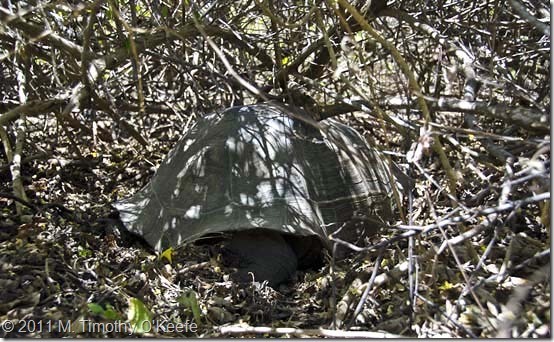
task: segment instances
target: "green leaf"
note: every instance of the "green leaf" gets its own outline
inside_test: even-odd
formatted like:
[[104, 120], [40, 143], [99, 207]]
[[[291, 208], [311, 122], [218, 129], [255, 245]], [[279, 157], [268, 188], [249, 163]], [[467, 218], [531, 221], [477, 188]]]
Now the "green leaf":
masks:
[[120, 313], [116, 311], [114, 307], [110, 304], [107, 304], [103, 314], [102, 317], [108, 320], [119, 320], [122, 318]]
[[166, 5], [162, 6], [161, 11], [161, 16], [165, 18], [167, 18], [169, 15], [169, 9]]
[[80, 246], [78, 246], [78, 255], [81, 257], [85, 257], [83, 258], [90, 257], [92, 255], [92, 251], [88, 249], [84, 248]]
[[190, 291], [176, 299], [178, 302], [192, 311], [195, 322], [199, 325], [201, 324], [201, 313], [197, 299], [196, 294], [194, 291]]
[[150, 323], [152, 320], [152, 314], [146, 306], [142, 301], [136, 298], [129, 298], [128, 320], [132, 326], [134, 331], [142, 334], [143, 333], [148, 332], [143, 328], [147, 328], [151, 326]]
[[104, 310], [102, 306], [98, 304], [94, 303], [89, 303], [88, 306], [89, 310], [94, 314], [98, 315], [102, 315], [104, 312]]
[[121, 314], [115, 310], [115, 308], [110, 304], [106, 304], [106, 308], [104, 308], [100, 305], [96, 303], [89, 303], [88, 306], [89, 309], [92, 313], [101, 317], [104, 319], [111, 320], [120, 320], [121, 318]]

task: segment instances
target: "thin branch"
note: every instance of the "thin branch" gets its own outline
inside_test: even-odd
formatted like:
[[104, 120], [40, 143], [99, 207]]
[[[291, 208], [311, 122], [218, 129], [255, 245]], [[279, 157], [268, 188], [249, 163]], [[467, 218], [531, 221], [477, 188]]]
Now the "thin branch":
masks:
[[542, 22], [530, 13], [527, 10], [523, 4], [517, 0], [508, 0], [508, 2], [512, 8], [516, 11], [518, 15], [528, 22], [538, 30], [546, 36], [550, 37], [550, 26]]
[[425, 234], [436, 229], [451, 225], [455, 225], [472, 220], [478, 217], [490, 215], [491, 214], [515, 209], [528, 204], [546, 201], [550, 199], [550, 192], [545, 192], [520, 200], [510, 201], [500, 206], [481, 209], [477, 208], [469, 209], [465, 213], [449, 218], [442, 219], [435, 223], [426, 225], [408, 225], [400, 224], [389, 227], [394, 229], [409, 230], [406, 232], [398, 235], [388, 240], [366, 247], [360, 247], [332, 236], [330, 236], [330, 240], [347, 247], [356, 252], [369, 251], [377, 250], [394, 242], [419, 234]]
[[357, 331], [329, 330], [321, 328], [317, 329], [280, 328], [244, 326], [225, 326], [219, 328], [220, 333], [224, 334], [239, 335], [251, 334], [262, 335], [268, 334], [275, 335], [292, 335], [300, 337], [317, 337], [340, 338], [401, 338], [404, 336], [381, 332]]
[[[446, 97], [435, 98], [423, 95], [430, 104], [430, 108], [436, 111], [470, 113], [476, 113], [491, 118], [504, 121], [518, 126], [524, 129], [540, 133], [545, 133], [550, 131], [550, 116], [544, 113], [530, 108], [509, 106], [504, 104], [492, 104], [480, 101], [469, 101]], [[341, 102], [327, 105], [321, 108], [321, 118], [323, 119], [332, 117], [351, 112], [359, 111], [370, 112], [371, 104], [364, 100], [355, 100], [347, 102]], [[382, 100], [378, 103], [382, 107], [395, 110], [410, 108], [415, 108], [416, 104], [412, 101], [406, 101], [401, 98], [395, 97]]]

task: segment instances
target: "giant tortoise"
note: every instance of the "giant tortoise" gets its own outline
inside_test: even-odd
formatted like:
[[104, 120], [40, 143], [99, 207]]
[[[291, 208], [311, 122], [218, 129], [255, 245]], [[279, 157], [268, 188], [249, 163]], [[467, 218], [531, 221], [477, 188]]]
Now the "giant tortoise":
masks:
[[268, 281], [272, 287], [284, 281], [298, 268], [306, 268], [322, 262], [322, 249], [332, 247], [330, 235], [349, 243], [360, 243], [364, 238], [375, 234], [382, 225], [392, 217], [391, 172], [382, 155], [368, 144], [356, 130], [333, 119], [329, 119], [319, 122], [301, 119], [306, 116], [299, 110], [272, 103], [234, 107], [202, 117], [184, 135], [163, 161], [149, 183], [137, 193], [114, 204], [126, 229], [141, 236], [155, 249], [160, 251], [207, 237], [220, 237], [224, 240], [222, 257], [239, 270], [233, 274], [234, 279], [241, 281]]

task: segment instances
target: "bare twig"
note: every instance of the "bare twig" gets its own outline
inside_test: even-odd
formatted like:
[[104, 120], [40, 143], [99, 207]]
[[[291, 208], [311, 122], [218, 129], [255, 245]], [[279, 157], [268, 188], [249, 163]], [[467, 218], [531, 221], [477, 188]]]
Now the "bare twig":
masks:
[[[377, 244], [366, 247], [360, 247], [332, 236], [329, 238], [338, 244], [345, 246], [357, 252], [377, 250], [394, 242], [418, 234], [424, 234], [436, 229], [439, 228], [451, 225], [456, 225], [464, 222], [469, 221], [481, 216], [486, 216], [495, 213], [510, 210], [521, 207], [528, 204], [545, 201], [550, 199], [550, 192], [545, 192], [521, 200], [509, 201], [501, 206], [485, 208], [484, 209], [478, 208], [467, 209], [465, 213], [459, 215], [441, 219], [436, 223], [425, 225], [406, 225], [402, 224], [391, 226], [391, 228], [409, 230], [386, 241], [381, 242]], [[473, 233], [467, 233], [470, 235]]]
[[[368, 32], [373, 38], [389, 50], [402, 71], [409, 81], [410, 90], [416, 95], [417, 102], [425, 120], [425, 124], [427, 125], [432, 121], [429, 109], [425, 100], [421, 94], [421, 88], [418, 83], [413, 72], [408, 65], [405, 60], [395, 46], [385, 39], [375, 31], [354, 7], [345, 0], [338, 0], [338, 2], [342, 7], [346, 8], [349, 12], [356, 20], [364, 30]], [[456, 188], [457, 176], [450, 164], [442, 145], [438, 139], [433, 139], [433, 150], [438, 156], [444, 169], [448, 176], [449, 180], [449, 191], [454, 197], [456, 193]]]
[[302, 337], [317, 337], [317, 336], [333, 338], [400, 338], [403, 336], [382, 332], [356, 331], [330, 330], [321, 328], [319, 329], [309, 329], [287, 328], [256, 327], [248, 326], [228, 326], [226, 327], [220, 327], [219, 330], [222, 334], [241, 335], [251, 334], [260, 335], [268, 334], [273, 335], [290, 335]]
[[355, 322], [357, 316], [359, 315], [362, 310], [365, 303], [366, 303], [369, 292], [373, 286], [379, 270], [379, 268], [383, 258], [385, 249], [384, 248], [379, 251], [378, 256], [374, 264], [373, 270], [371, 276], [361, 297], [355, 309], [351, 319], [347, 327], [348, 330]]
[[516, 0], [508, 0], [508, 2], [513, 9], [524, 19], [530, 23], [545, 35], [550, 37], [550, 26], [542, 22], [530, 13], [529, 13], [525, 7], [520, 1]]

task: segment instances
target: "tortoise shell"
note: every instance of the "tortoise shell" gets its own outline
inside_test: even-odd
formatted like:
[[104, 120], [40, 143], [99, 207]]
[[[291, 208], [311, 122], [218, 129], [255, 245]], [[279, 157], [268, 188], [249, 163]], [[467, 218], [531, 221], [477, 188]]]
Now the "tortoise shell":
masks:
[[[147, 185], [131, 197], [115, 203], [123, 223], [128, 230], [141, 236], [158, 251], [196, 240], [206, 235], [263, 228], [288, 235], [303, 236], [316, 236], [325, 247], [330, 247], [329, 235], [338, 232], [337, 238], [356, 244], [361, 238], [375, 234], [385, 221], [390, 220], [392, 213], [391, 173], [381, 154], [367, 143], [357, 131], [333, 119], [324, 120], [314, 125], [290, 115], [282, 107], [269, 104], [259, 104], [231, 108], [200, 118], [169, 153]], [[358, 214], [368, 219], [353, 220]]]

